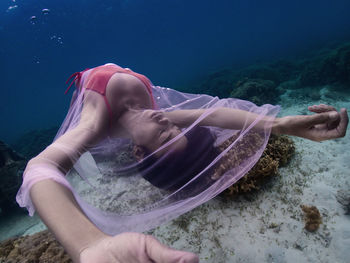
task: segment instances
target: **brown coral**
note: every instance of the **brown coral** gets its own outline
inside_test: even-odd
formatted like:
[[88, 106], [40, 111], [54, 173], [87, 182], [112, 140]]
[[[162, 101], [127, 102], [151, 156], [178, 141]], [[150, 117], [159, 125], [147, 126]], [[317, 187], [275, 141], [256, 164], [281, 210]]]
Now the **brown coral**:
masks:
[[0, 262], [6, 262], [11, 263], [20, 262], [27, 263], [31, 262], [40, 263], [69, 263], [73, 262], [64, 250], [62, 246], [57, 242], [52, 234], [46, 230], [41, 232], [40, 232], [33, 235], [9, 239], [0, 243]]
[[310, 232], [315, 232], [319, 227], [321, 223], [322, 225], [322, 219], [319, 211], [315, 206], [311, 206], [301, 205], [301, 207], [304, 213], [305, 227], [306, 230]]
[[[268, 143], [261, 157], [254, 167], [243, 177], [236, 183], [223, 192], [223, 195], [235, 195], [250, 192], [260, 188], [260, 185], [264, 183], [268, 178], [278, 175], [278, 167], [286, 165], [293, 155], [295, 151], [294, 142], [286, 136], [281, 136], [271, 135]], [[246, 136], [244, 140], [236, 143], [238, 149], [244, 149], [244, 151], [237, 152], [233, 149], [229, 151], [214, 171], [213, 179], [216, 179], [223, 175], [225, 171], [235, 168], [248, 157], [252, 156], [256, 151], [256, 150], [262, 146], [263, 138], [259, 133], [253, 132]], [[232, 137], [222, 144], [219, 149], [221, 151], [233, 142], [237, 137], [238, 135]]]

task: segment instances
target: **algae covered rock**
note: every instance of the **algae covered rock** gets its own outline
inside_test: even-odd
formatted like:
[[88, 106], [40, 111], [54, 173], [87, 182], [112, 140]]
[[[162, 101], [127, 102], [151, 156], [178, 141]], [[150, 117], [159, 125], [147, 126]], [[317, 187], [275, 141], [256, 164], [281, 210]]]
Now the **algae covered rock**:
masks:
[[261, 105], [267, 103], [273, 104], [277, 102], [277, 98], [279, 97], [280, 93], [276, 85], [273, 81], [269, 80], [261, 79], [247, 79], [237, 83], [236, 88], [231, 92], [230, 97], [248, 100], [256, 104]]
[[71, 263], [73, 262], [61, 245], [57, 242], [52, 234], [47, 230], [29, 236], [25, 236], [16, 238], [12, 238], [7, 240], [0, 243], [0, 262], [13, 263], [21, 262], [22, 263]]

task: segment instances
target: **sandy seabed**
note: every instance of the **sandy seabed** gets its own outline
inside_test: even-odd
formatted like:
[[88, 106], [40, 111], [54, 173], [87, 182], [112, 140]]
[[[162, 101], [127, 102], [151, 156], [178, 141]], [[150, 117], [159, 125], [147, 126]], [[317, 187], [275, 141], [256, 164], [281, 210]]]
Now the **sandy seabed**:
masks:
[[[350, 215], [346, 215], [344, 206], [339, 203], [339, 196], [350, 194], [350, 133], [348, 128], [348, 135], [344, 138], [318, 143], [298, 138], [293, 138], [296, 146], [296, 155], [287, 166], [280, 169], [280, 175], [261, 189], [250, 196], [250, 200], [243, 198], [236, 200], [225, 200], [219, 197], [212, 200], [176, 219], [149, 232], [162, 242], [174, 248], [190, 251], [198, 254], [201, 262], [294, 262], [349, 262], [350, 254]], [[320, 211], [322, 218], [322, 223], [316, 232], [309, 232], [304, 229], [305, 223], [300, 205], [316, 206]], [[34, 233], [43, 229], [43, 224], [39, 221], [34, 226], [32, 219], [25, 228], [25, 220], [18, 218], [18, 225], [12, 220], [11, 231], [5, 235], [26, 234]], [[291, 101], [289, 97], [287, 106], [282, 109], [281, 116], [301, 114], [305, 114], [309, 103], [296, 100], [291, 107]], [[345, 107], [350, 109], [350, 101], [332, 103], [336, 108]], [[5, 224], [4, 222], [0, 228], [3, 237]]]

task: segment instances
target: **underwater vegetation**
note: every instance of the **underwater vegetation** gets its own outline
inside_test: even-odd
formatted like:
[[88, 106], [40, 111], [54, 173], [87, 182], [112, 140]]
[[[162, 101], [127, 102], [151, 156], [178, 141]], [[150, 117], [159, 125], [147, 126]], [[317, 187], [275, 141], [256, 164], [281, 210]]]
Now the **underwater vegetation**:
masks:
[[319, 227], [321, 223], [322, 225], [322, 219], [319, 211], [316, 206], [311, 206], [301, 205], [301, 209], [303, 210], [304, 214], [305, 225], [305, 229], [310, 232], [315, 232]]

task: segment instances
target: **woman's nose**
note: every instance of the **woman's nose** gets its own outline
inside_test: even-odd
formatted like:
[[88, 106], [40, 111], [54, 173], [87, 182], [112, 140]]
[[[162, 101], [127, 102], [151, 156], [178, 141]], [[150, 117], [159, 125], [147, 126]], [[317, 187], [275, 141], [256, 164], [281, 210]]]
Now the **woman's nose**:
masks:
[[169, 119], [167, 118], [161, 117], [163, 118], [159, 118], [158, 123], [164, 125], [165, 125], [169, 123]]

